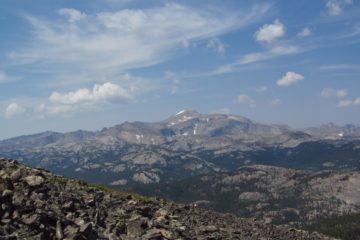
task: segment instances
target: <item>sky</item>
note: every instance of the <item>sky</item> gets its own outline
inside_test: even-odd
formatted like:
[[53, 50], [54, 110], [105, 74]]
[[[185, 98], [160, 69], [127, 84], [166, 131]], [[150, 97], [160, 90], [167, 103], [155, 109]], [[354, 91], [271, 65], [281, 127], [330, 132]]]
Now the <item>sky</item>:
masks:
[[80, 129], [95, 130], [129, 121], [160, 121], [183, 109], [194, 109], [202, 113], [221, 113], [241, 115], [262, 123], [286, 124], [296, 128], [315, 126], [330, 122], [338, 124], [359, 124], [360, 114], [360, 0], [241, 1], [187, 0], [180, 1], [170, 0], [95, 0], [91, 1], [81, 0], [1, 0], [0, 15], [0, 139], [50, 130], [64, 132]]

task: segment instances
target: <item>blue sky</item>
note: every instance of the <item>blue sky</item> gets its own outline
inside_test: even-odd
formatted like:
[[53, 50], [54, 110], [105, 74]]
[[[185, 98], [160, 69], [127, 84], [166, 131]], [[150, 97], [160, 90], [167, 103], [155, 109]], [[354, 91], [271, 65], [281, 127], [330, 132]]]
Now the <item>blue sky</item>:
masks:
[[161, 120], [185, 108], [195, 109], [203, 113], [229, 113], [245, 116], [259, 122], [287, 124], [294, 127], [316, 126], [322, 123], [333, 122], [339, 124], [360, 123], [360, 4], [358, 0], [241, 1], [174, 1], [100, 0], [48, 1], [2, 0], [0, 11], [0, 139], [48, 130], [65, 131], [80, 129], [96, 130], [126, 121], [154, 121]]

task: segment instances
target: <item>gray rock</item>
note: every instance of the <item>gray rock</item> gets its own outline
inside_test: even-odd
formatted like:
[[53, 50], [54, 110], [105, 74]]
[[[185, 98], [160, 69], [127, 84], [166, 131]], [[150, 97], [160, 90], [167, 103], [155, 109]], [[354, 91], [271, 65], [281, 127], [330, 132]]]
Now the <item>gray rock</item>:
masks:
[[56, 223], [56, 238], [59, 239], [63, 239], [64, 235], [63, 236], [63, 231], [62, 227], [61, 222], [59, 219]]
[[40, 176], [31, 175], [33, 176], [28, 176], [24, 178], [25, 182], [30, 186], [35, 187], [41, 186], [44, 182], [44, 178]]

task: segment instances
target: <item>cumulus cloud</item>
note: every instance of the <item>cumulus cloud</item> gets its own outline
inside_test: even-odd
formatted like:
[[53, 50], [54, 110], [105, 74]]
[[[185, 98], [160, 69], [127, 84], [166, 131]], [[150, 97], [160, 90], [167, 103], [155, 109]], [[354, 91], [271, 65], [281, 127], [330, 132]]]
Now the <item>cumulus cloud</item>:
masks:
[[260, 42], [271, 43], [278, 39], [279, 38], [285, 35], [285, 27], [279, 20], [275, 20], [274, 23], [270, 24], [266, 24], [261, 27], [254, 35], [255, 39]]
[[330, 88], [326, 88], [322, 90], [320, 94], [321, 97], [333, 97], [333, 96], [335, 97], [342, 98], [347, 96], [348, 94], [346, 89], [336, 89]]
[[6, 119], [10, 119], [17, 115], [18, 115], [24, 112], [25, 111], [24, 107], [23, 107], [20, 105], [16, 103], [12, 103], [8, 105], [5, 111], [4, 115]]
[[341, 100], [340, 102], [339, 100], [338, 107], [339, 107], [343, 108], [352, 106], [353, 105], [353, 101], [349, 100]]
[[312, 32], [311, 33], [311, 29], [307, 27], [304, 28], [296, 35], [301, 38], [302, 38], [310, 36]]
[[336, 106], [343, 108], [354, 106], [356, 106], [360, 105], [360, 97], [358, 97], [354, 100], [350, 100], [348, 99], [339, 101], [338, 105]]
[[37, 114], [41, 114], [40, 118], [41, 117], [44, 117], [44, 115], [63, 115], [74, 111], [77, 110], [77, 106], [69, 105], [53, 105], [41, 104], [37, 106], [36, 106], [34, 110], [35, 113]]
[[336, 16], [341, 14], [342, 13], [344, 8], [348, 5], [350, 5], [354, 2], [351, 0], [327, 0], [325, 5], [327, 10], [327, 13], [332, 16]]
[[237, 99], [237, 102], [240, 104], [244, 104], [249, 106], [250, 107], [256, 107], [256, 103], [255, 100], [254, 100], [249, 96], [245, 94], [240, 94]]
[[304, 79], [304, 76], [300, 74], [293, 72], [287, 72], [282, 78], [277, 81], [277, 85], [281, 87], [287, 87], [295, 84]]
[[101, 85], [97, 84], [92, 89], [84, 88], [74, 91], [62, 94], [57, 92], [52, 93], [49, 98], [49, 100], [56, 103], [65, 104], [69, 104], [96, 103], [102, 102], [121, 101], [127, 101], [132, 99], [132, 96], [130, 92], [119, 85], [108, 82]]
[[34, 113], [39, 115], [41, 117], [48, 115], [67, 115], [74, 112], [83, 111], [92, 111], [102, 105], [100, 104], [119, 103], [124, 103], [132, 101], [136, 96], [137, 92], [136, 88], [125, 88], [117, 84], [107, 82], [103, 84], [95, 84], [93, 88], [82, 88], [77, 90], [64, 93], [54, 92], [50, 95], [47, 102], [39, 104], [34, 108]]
[[217, 38], [212, 38], [214, 39], [210, 39], [207, 44], [207, 48], [210, 49], [211, 49], [218, 53], [218, 54], [223, 56], [225, 53], [225, 46], [221, 41], [221, 40]]
[[347, 99], [343, 99], [344, 98], [348, 96], [348, 91], [345, 89], [340, 89], [326, 88], [322, 90], [320, 94], [321, 97], [328, 98], [333, 97], [341, 99], [338, 103], [337, 106], [341, 108], [346, 108], [348, 107], [360, 105], [360, 97], [357, 98], [353, 100]]

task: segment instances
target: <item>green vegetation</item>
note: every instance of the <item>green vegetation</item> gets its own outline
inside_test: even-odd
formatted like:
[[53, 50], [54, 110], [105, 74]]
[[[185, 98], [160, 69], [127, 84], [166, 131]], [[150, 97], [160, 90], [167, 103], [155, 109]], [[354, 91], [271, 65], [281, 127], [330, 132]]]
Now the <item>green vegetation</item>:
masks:
[[351, 214], [332, 218], [318, 221], [318, 222], [309, 226], [303, 227], [309, 231], [315, 231], [320, 232], [326, 235], [330, 236], [344, 240], [360, 240], [360, 214], [358, 213], [356, 214]]

